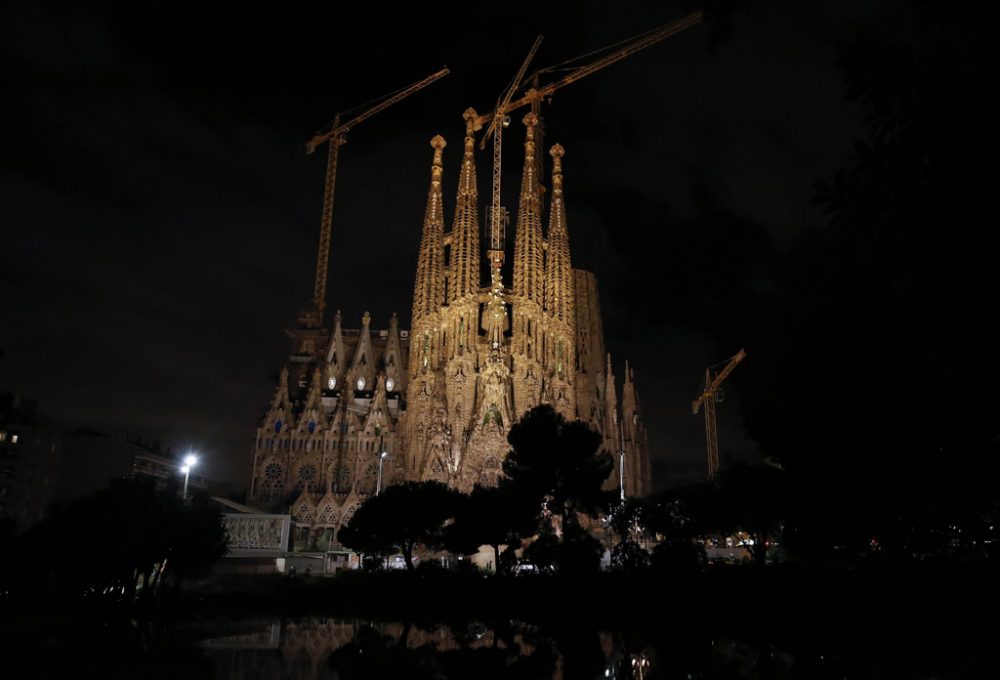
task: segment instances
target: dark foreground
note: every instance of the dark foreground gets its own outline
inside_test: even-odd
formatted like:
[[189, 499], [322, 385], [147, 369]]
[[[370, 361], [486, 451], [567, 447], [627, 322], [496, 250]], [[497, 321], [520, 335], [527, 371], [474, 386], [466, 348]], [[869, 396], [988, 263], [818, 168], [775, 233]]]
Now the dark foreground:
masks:
[[[446, 572], [346, 574], [336, 578], [296, 577], [213, 579], [193, 584], [145, 611], [49, 601], [42, 597], [4, 605], [1, 631], [7, 662], [27, 668], [26, 678], [100, 674], [115, 677], [289, 677], [530, 678], [667, 677], [738, 678], [797, 677], [960, 678], [994, 677], [1000, 585], [988, 565], [912, 565], [903, 570], [886, 567], [832, 571], [805, 570], [787, 566], [715, 568], [697, 572], [613, 574], [574, 580], [535, 576], [504, 579]], [[308, 664], [296, 649], [309, 639]]]

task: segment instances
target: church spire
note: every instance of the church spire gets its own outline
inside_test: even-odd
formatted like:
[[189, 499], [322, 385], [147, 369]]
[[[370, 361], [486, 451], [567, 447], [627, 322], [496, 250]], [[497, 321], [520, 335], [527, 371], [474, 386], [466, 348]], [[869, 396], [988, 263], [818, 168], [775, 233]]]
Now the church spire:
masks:
[[545, 308], [556, 321], [572, 324], [574, 320], [573, 278], [563, 191], [562, 165], [561, 160], [565, 153], [561, 145], [555, 144], [550, 152], [553, 158], [552, 195], [548, 236], [548, 252], [545, 285]]
[[454, 219], [451, 235], [451, 261], [453, 265], [448, 301], [452, 303], [464, 297], [477, 295], [479, 289], [480, 277], [479, 268], [480, 264], [478, 206], [478, 197], [474, 148], [474, 125], [478, 114], [470, 107], [463, 114], [466, 124], [463, 158], [459, 181]]
[[635, 389], [632, 376], [633, 370], [626, 359], [625, 368], [624, 381], [622, 399], [623, 433], [623, 438], [627, 441], [634, 441], [638, 413], [637, 409]]
[[627, 495], [641, 496], [650, 493], [650, 465], [638, 394], [634, 381], [634, 369], [626, 360], [622, 402], [622, 437], [626, 449], [625, 486]]
[[536, 173], [535, 141], [534, 137], [535, 127], [538, 123], [538, 116], [530, 112], [524, 119], [527, 130], [525, 144], [525, 157], [516, 229], [513, 280], [514, 295], [542, 304], [543, 283], [541, 209], [540, 183]]
[[442, 301], [443, 291], [443, 218], [441, 182], [443, 170], [442, 163], [442, 151], [446, 144], [444, 138], [437, 134], [431, 141], [431, 145], [434, 149], [431, 183], [428, 198], [418, 259], [412, 313], [412, 324], [415, 329], [419, 321], [436, 311]]

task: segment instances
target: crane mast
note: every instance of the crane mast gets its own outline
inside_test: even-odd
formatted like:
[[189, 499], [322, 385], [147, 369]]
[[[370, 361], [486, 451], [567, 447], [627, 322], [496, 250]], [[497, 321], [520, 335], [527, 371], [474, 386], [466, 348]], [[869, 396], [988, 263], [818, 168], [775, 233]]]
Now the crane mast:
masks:
[[543, 38], [539, 34], [508, 89], [500, 99], [491, 117], [492, 121], [482, 140], [481, 147], [485, 144], [486, 139], [491, 133], [493, 137], [492, 201], [490, 215], [490, 245], [488, 251], [488, 257], [491, 264], [491, 272], [496, 269], [497, 275], [504, 259], [504, 244], [503, 239], [505, 224], [500, 203], [501, 191], [502, 147], [502, 131], [507, 123], [506, 111], [509, 103], [519, 86], [530, 63], [537, 51]]
[[719, 467], [717, 426], [716, 421], [716, 402], [720, 399], [722, 383], [742, 360], [745, 356], [745, 349], [740, 349], [738, 353], [729, 359], [724, 368], [713, 377], [712, 372], [712, 367], [706, 368], [704, 386], [702, 391], [692, 403], [692, 413], [697, 415], [701, 406], [704, 405], [706, 438], [708, 465], [708, 478], [712, 478], [717, 474]]
[[325, 142], [329, 143], [317, 261], [313, 295], [313, 304], [316, 316], [315, 321], [316, 326], [321, 325], [325, 302], [335, 189], [339, 151], [340, 146], [347, 142], [347, 133], [355, 126], [448, 74], [448, 68], [443, 68], [435, 73], [399, 91], [344, 123], [340, 123], [341, 113], [336, 114], [328, 131], [316, 134], [306, 144], [306, 152], [311, 155], [320, 144]]

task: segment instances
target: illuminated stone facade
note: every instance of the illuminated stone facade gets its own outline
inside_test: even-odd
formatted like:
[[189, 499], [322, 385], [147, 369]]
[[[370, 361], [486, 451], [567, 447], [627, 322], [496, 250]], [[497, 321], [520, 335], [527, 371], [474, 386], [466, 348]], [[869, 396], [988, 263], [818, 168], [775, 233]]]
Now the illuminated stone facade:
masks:
[[442, 189], [444, 138], [434, 137], [431, 179], [416, 270], [410, 332], [399, 330], [394, 316], [388, 329], [373, 333], [366, 313], [360, 331], [343, 331], [339, 312], [332, 330], [322, 329], [315, 315], [304, 314], [297, 329], [289, 331], [294, 350], [256, 435], [249, 495], [250, 503], [291, 506], [295, 525], [321, 547], [378, 484], [380, 454], [385, 451], [381, 472], [382, 486], [405, 480], [439, 480], [467, 492], [475, 483], [495, 485], [500, 475], [510, 425], [537, 404], [550, 404], [568, 419], [580, 418], [600, 432], [617, 465], [607, 487], [617, 489], [624, 450], [624, 493], [641, 496], [651, 491], [648, 451], [632, 369], [626, 364], [620, 409], [610, 359], [605, 350], [596, 278], [590, 273], [572, 268], [563, 188], [562, 161], [565, 151], [557, 144], [550, 151], [553, 161], [552, 187], [547, 229], [543, 231], [543, 195], [535, 149], [536, 116], [525, 116], [525, 152], [515, 234], [512, 287], [504, 286], [499, 267], [487, 267], [489, 285], [482, 284], [479, 210], [473, 135], [476, 115], [471, 109], [465, 113], [466, 131], [452, 226], [446, 232]]

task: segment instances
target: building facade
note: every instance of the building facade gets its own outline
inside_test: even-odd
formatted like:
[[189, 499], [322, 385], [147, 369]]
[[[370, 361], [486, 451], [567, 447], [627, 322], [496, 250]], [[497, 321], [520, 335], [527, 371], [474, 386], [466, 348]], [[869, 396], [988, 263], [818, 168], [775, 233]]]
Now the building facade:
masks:
[[620, 402], [610, 355], [606, 355], [597, 284], [593, 274], [572, 267], [563, 185], [563, 147], [552, 146], [551, 203], [545, 220], [536, 137], [539, 119], [532, 113], [525, 117], [524, 159], [509, 287], [504, 282], [502, 224], [492, 231], [485, 259], [480, 240], [479, 200], [474, 152], [475, 110], [465, 111], [466, 126], [451, 229], [445, 229], [443, 180], [445, 139], [434, 137], [430, 184], [417, 262], [410, 331], [400, 330], [394, 315], [387, 329], [373, 331], [367, 312], [359, 330], [344, 330], [339, 312], [331, 329], [324, 329], [315, 310], [302, 313], [298, 328], [288, 331], [293, 350], [257, 432], [252, 457], [249, 502], [268, 507], [290, 506], [299, 544], [326, 545], [362, 501], [382, 486], [406, 480], [438, 480], [466, 492], [476, 484], [495, 485], [500, 477], [509, 427], [531, 408], [548, 403], [567, 419], [581, 419], [603, 435], [605, 449], [615, 457], [616, 471], [606, 484], [631, 496], [650, 492], [650, 470], [646, 438], [633, 371], [626, 362]]
[[46, 417], [40, 414], [36, 401], [22, 398], [19, 394], [3, 393], [0, 397], [0, 522], [12, 522], [17, 530], [24, 530], [42, 520], [55, 498], [60, 468], [60, 457], [57, 445], [57, 438]]

